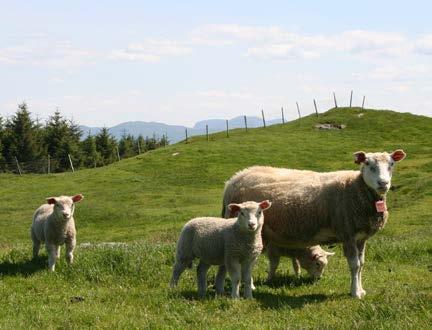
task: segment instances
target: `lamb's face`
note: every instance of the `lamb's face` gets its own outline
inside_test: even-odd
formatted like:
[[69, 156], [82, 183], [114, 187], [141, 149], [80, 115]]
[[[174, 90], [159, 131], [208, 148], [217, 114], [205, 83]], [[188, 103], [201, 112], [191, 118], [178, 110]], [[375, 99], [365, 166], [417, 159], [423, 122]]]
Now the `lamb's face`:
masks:
[[229, 204], [228, 207], [232, 213], [237, 213], [237, 220], [241, 229], [245, 231], [249, 231], [254, 232], [262, 227], [264, 219], [263, 211], [269, 208], [272, 204], [268, 201], [264, 201], [260, 203], [252, 202], [246, 202], [239, 204]]
[[305, 269], [308, 273], [308, 274], [313, 280], [317, 280], [321, 278], [328, 263], [328, 256], [334, 255], [334, 253], [325, 251], [320, 248], [317, 250], [311, 250], [311, 254], [300, 259], [301, 267]]
[[47, 198], [47, 200], [48, 204], [52, 204], [54, 205], [54, 209], [53, 209], [57, 219], [61, 219], [65, 221], [67, 221], [73, 217], [75, 207], [75, 203], [80, 201], [84, 198], [81, 194], [70, 197], [68, 196], [53, 197]]
[[380, 153], [371, 153], [357, 152], [354, 154], [356, 163], [361, 165], [361, 170], [363, 178], [366, 184], [378, 194], [383, 195], [387, 193], [391, 186], [391, 181], [393, 169], [395, 162], [403, 160], [405, 157], [405, 153], [401, 150], [397, 150], [390, 154], [386, 152]]

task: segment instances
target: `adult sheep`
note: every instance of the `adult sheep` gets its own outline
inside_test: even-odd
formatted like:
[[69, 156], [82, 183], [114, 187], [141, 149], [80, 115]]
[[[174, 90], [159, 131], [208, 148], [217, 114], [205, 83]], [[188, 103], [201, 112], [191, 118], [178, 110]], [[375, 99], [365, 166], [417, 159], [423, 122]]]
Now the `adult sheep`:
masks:
[[390, 188], [393, 168], [395, 163], [404, 159], [406, 155], [401, 149], [390, 153], [385, 152], [375, 153], [355, 152], [354, 157], [355, 163], [360, 164], [360, 171], [340, 171], [319, 173], [311, 171], [256, 166], [245, 169], [237, 173], [226, 183], [223, 201], [223, 211], [229, 203], [239, 203], [245, 200], [272, 200], [272, 208], [267, 211], [263, 232], [264, 243], [269, 242], [277, 246], [289, 248], [303, 248], [319, 244], [341, 243], [351, 271], [351, 296], [361, 298], [367, 293], [362, 287], [361, 274], [365, 258], [365, 244], [367, 239], [373, 235], [385, 225], [388, 215], [386, 204], [386, 194]]

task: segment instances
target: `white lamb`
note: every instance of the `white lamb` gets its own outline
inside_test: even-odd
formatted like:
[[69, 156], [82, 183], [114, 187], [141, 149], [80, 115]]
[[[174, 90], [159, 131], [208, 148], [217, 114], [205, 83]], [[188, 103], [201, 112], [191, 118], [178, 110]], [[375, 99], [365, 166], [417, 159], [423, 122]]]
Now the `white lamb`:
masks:
[[56, 261], [59, 257], [60, 253], [60, 245], [66, 244], [66, 260], [70, 265], [73, 261], [73, 253], [76, 243], [76, 232], [74, 218], [73, 216], [75, 207], [75, 203], [80, 201], [85, 197], [79, 194], [71, 197], [65, 196], [47, 198], [47, 203], [39, 207], [34, 214], [31, 229], [31, 236], [33, 243], [33, 258], [37, 258], [41, 243], [45, 242], [48, 255], [48, 265], [50, 271], [54, 271]]
[[252, 268], [263, 247], [261, 235], [261, 231], [264, 220], [263, 212], [272, 205], [268, 200], [258, 203], [249, 201], [239, 204], [232, 204], [228, 206], [231, 210], [238, 213], [238, 217], [225, 220], [218, 218], [196, 218], [189, 221], [182, 229], [177, 245], [176, 258], [171, 281], [171, 288], [176, 286], [180, 276], [186, 267], [192, 267], [192, 261], [196, 258], [200, 259], [197, 270], [198, 293], [200, 297], [205, 296], [207, 285], [207, 271], [211, 265], [224, 265], [223, 270], [218, 272], [215, 285], [217, 294], [223, 294], [224, 289], [225, 269], [227, 269], [232, 282], [232, 288], [231, 297], [239, 298], [240, 278], [244, 283], [245, 287], [244, 294], [245, 298], [252, 298], [252, 280], [251, 276]]

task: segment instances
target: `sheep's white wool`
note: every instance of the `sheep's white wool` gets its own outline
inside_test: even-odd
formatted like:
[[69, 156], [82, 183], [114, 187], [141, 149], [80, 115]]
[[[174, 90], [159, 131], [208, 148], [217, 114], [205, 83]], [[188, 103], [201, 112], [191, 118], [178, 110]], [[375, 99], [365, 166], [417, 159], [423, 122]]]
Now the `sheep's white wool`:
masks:
[[66, 244], [66, 259], [69, 264], [73, 262], [73, 252], [76, 245], [76, 232], [74, 218], [75, 203], [81, 201], [84, 197], [80, 194], [71, 197], [67, 196], [53, 197], [47, 198], [47, 204], [44, 204], [37, 209], [33, 216], [33, 220], [31, 228], [31, 236], [33, 243], [33, 258], [37, 257], [39, 252], [41, 243], [44, 242], [48, 253], [48, 262], [49, 270], [54, 271], [56, 261], [59, 257], [60, 253], [60, 245]]

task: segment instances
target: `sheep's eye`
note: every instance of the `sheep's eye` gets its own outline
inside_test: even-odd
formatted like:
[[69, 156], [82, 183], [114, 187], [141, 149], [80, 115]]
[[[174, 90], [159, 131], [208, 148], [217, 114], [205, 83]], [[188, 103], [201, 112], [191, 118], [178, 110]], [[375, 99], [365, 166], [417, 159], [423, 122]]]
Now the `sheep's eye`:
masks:
[[371, 166], [373, 167], [370, 167], [370, 171], [374, 173], [375, 173], [377, 169], [375, 166]]
[[318, 262], [316, 262], [316, 266], [320, 267], [320, 263]]

